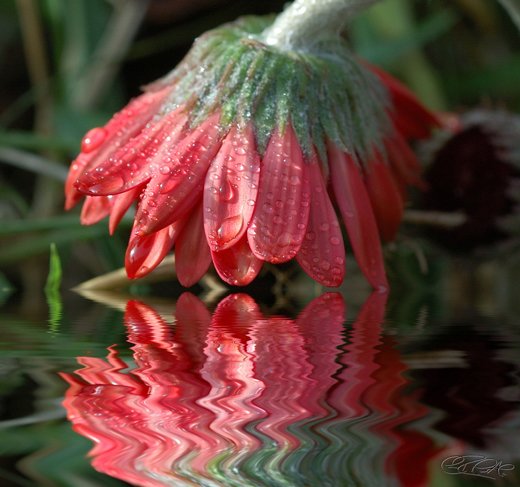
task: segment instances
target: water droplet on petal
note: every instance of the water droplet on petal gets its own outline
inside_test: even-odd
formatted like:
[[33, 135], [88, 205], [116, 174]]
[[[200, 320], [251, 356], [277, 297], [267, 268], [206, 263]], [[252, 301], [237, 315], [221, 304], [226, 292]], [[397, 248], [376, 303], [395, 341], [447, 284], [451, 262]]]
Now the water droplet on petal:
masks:
[[81, 151], [84, 153], [88, 153], [93, 151], [102, 145], [105, 140], [107, 136], [107, 132], [104, 128], [96, 127], [87, 132], [87, 133], [83, 138], [81, 144]]
[[170, 174], [170, 167], [168, 166], [162, 166], [159, 170], [159, 171], [162, 175], [166, 175]]
[[227, 181], [225, 181], [219, 189], [219, 196], [222, 201], [228, 202], [232, 200], [235, 194], [235, 192], [231, 184]]
[[333, 245], [339, 245], [341, 242], [340, 238], [336, 237], [331, 237], [330, 239], [330, 243]]

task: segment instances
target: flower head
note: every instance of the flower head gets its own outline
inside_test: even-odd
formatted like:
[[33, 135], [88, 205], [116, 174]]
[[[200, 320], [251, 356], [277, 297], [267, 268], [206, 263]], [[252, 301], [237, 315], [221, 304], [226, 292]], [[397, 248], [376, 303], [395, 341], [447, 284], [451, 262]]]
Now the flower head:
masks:
[[130, 278], [142, 277], [156, 267], [174, 245], [178, 280], [187, 287], [200, 280], [212, 262], [222, 279], [232, 285], [246, 285], [256, 277], [264, 262], [283, 263], [295, 258], [310, 277], [327, 286], [339, 286], [345, 274], [345, 248], [335, 203], [343, 220], [355, 257], [370, 283], [377, 288], [387, 287], [380, 241], [393, 239], [400, 223], [407, 184], [420, 184], [419, 167], [406, 139], [426, 136], [437, 120], [417, 102], [413, 95], [389, 75], [356, 59], [340, 37], [325, 35], [309, 44], [278, 37], [279, 22], [270, 18], [249, 17], [216, 29], [199, 38], [182, 63], [171, 73], [151, 85], [103, 127], [94, 129], [83, 138], [82, 151], [72, 165], [66, 185], [67, 209], [86, 196], [81, 218], [83, 223], [91, 224], [108, 215], [111, 232], [134, 201], [138, 204], [126, 256], [126, 270]]

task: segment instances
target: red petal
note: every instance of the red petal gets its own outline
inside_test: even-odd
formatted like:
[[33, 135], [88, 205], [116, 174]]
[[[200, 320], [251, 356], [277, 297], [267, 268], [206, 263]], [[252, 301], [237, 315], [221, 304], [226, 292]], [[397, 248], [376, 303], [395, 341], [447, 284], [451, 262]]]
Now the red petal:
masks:
[[92, 225], [97, 223], [109, 214], [111, 209], [111, 203], [107, 197], [87, 197], [83, 205], [80, 217], [80, 221], [82, 225]]
[[308, 221], [310, 204], [309, 183], [306, 164], [303, 159], [302, 151], [292, 126], [288, 124], [284, 135], [276, 131], [272, 135], [264, 155], [260, 177], [259, 190], [254, 215], [248, 230], [248, 236], [249, 244], [253, 252], [258, 258], [274, 263], [286, 262], [296, 255], [304, 238]]
[[207, 271], [211, 261], [211, 256], [208, 244], [205, 235], [203, 226], [202, 205], [202, 200], [195, 208], [191, 214], [186, 224], [180, 233], [175, 246], [176, 271], [179, 282], [186, 287], [190, 287], [200, 280]]
[[311, 206], [306, 235], [296, 259], [308, 275], [321, 284], [334, 287], [338, 286], [342, 283], [345, 272], [345, 252], [343, 238], [337, 217], [329, 197], [317, 157], [312, 162], [308, 167], [311, 192]]
[[402, 181], [408, 185], [412, 185], [424, 189], [424, 183], [421, 177], [421, 171], [422, 169], [414, 153], [402, 135], [396, 133], [385, 141], [385, 146], [394, 172], [398, 177], [400, 181]]
[[211, 165], [205, 180], [204, 197], [204, 225], [209, 244], [213, 251], [220, 251], [235, 245], [244, 234], [252, 217], [258, 190], [260, 167], [260, 157], [256, 151], [252, 126], [249, 124], [241, 134], [237, 127], [233, 127], [225, 138], [217, 155]]
[[114, 195], [112, 199], [112, 209], [110, 214], [109, 223], [109, 232], [112, 236], [117, 226], [132, 204], [138, 199], [141, 192], [143, 188], [139, 186], [128, 191], [117, 195]]
[[387, 165], [383, 162], [379, 160], [374, 160], [365, 166], [365, 180], [372, 207], [378, 226], [381, 238], [386, 241], [390, 241], [394, 239], [397, 233], [402, 218], [403, 210], [403, 201], [399, 190]]
[[333, 144], [329, 144], [328, 148], [331, 177], [335, 196], [346, 227], [355, 257], [362, 271], [372, 286], [379, 289], [385, 289], [389, 286], [386, 277], [380, 239], [374, 215], [367, 192], [358, 167], [351, 157], [344, 153]]
[[391, 115], [398, 130], [407, 138], [423, 138], [428, 137], [433, 127], [437, 127], [441, 125], [440, 121], [435, 115], [422, 105], [415, 95], [404, 85], [399, 81], [388, 73], [375, 66], [365, 63], [370, 70], [376, 74], [385, 85], [389, 91], [393, 104], [394, 110]]
[[250, 249], [246, 234], [233, 247], [217, 252], [212, 252], [212, 258], [215, 268], [222, 279], [229, 284], [235, 286], [243, 286], [248, 284], [253, 281], [258, 274], [264, 262], [257, 258]]
[[219, 114], [214, 114], [192, 132], [180, 143], [175, 148], [171, 155], [168, 175], [161, 171], [153, 177], [147, 186], [135, 218], [137, 232], [152, 233], [170, 224], [190, 211], [201, 197], [205, 177], [210, 163], [216, 155], [220, 146], [219, 127], [218, 122]]
[[66, 201], [66, 210], [71, 208], [80, 200], [80, 195], [73, 186], [84, 170], [90, 170], [107, 160], [116, 150], [141, 131], [148, 121], [154, 116], [169, 93], [169, 88], [157, 92], [145, 93], [131, 101], [125, 108], [113, 116], [111, 120], [101, 129], [92, 129], [104, 132], [104, 139], [98, 135], [96, 135], [94, 144], [85, 142], [91, 138], [92, 130], [87, 133], [82, 144], [82, 148], [87, 151], [80, 154], [72, 164], [67, 179], [65, 187]]
[[141, 235], [133, 236], [128, 245], [125, 258], [125, 266], [128, 277], [132, 279], [136, 278], [140, 278], [148, 274], [161, 262], [172, 247], [175, 240], [180, 230], [182, 223], [178, 222], [166, 227], [161, 230], [150, 235]]
[[83, 154], [79, 154], [77, 158], [72, 163], [69, 169], [64, 189], [65, 191], [65, 209], [69, 210], [75, 206], [85, 195], [81, 193], [75, 188], [74, 183], [92, 158], [92, 155]]
[[187, 119], [184, 108], [179, 108], [151, 122], [137, 135], [129, 140], [110, 156], [89, 170], [83, 172], [76, 184], [77, 189], [85, 194], [100, 195], [117, 194], [128, 190], [147, 181], [160, 170], [169, 173], [169, 166], [164, 163], [169, 157], [173, 149], [183, 135]]

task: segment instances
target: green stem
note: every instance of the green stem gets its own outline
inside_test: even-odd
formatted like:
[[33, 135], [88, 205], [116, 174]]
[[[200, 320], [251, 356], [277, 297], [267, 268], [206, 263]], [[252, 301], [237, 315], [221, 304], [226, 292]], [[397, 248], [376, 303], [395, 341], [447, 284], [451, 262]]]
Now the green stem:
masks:
[[310, 50], [322, 41], [339, 35], [343, 30], [347, 22], [357, 13], [380, 0], [295, 0], [283, 13], [279, 15], [273, 24], [262, 34], [266, 44], [272, 45], [284, 50]]
[[509, 14], [511, 18], [520, 31], [520, 0], [499, 0], [499, 1]]

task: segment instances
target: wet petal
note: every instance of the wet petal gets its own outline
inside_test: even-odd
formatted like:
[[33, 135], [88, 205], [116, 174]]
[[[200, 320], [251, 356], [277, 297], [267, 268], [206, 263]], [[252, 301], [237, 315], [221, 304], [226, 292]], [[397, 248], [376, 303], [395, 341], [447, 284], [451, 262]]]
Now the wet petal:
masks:
[[388, 284], [385, 272], [379, 233], [371, 204], [358, 167], [351, 157], [329, 142], [328, 149], [332, 183], [336, 200], [343, 218], [356, 259], [362, 271], [372, 286], [378, 289], [388, 289]]
[[191, 214], [186, 224], [180, 233], [175, 246], [175, 252], [176, 270], [178, 279], [181, 284], [186, 287], [190, 287], [199, 281], [207, 271], [211, 262], [211, 255], [204, 231], [203, 225], [202, 204], [202, 200], [195, 208]]
[[109, 223], [109, 233], [112, 235], [119, 223], [130, 207], [138, 198], [143, 188], [139, 186], [123, 193], [117, 194], [112, 197], [112, 209], [110, 214]]
[[317, 158], [309, 166], [309, 175], [311, 195], [311, 206], [308, 225], [304, 240], [297, 256], [297, 261], [307, 274], [322, 285], [334, 287], [339, 286], [343, 280], [345, 272], [345, 252], [343, 238], [338, 220], [327, 191]]
[[163, 116], [157, 117], [151, 122], [136, 136], [129, 140], [109, 157], [102, 161], [90, 170], [86, 170], [78, 179], [76, 186], [83, 193], [95, 195], [117, 194], [128, 190], [147, 181], [156, 173], [162, 171], [169, 173], [169, 166], [165, 164], [174, 148], [184, 134], [187, 118], [184, 108], [180, 108]]
[[131, 101], [128, 105], [115, 115], [104, 127], [93, 129], [86, 134], [82, 143], [82, 152], [71, 165], [65, 186], [66, 202], [66, 209], [70, 209], [78, 202], [81, 197], [74, 185], [78, 179], [85, 170], [93, 170], [98, 165], [109, 159], [110, 155], [141, 131], [146, 124], [157, 112], [171, 90], [164, 89], [157, 92], [145, 93]]
[[200, 198], [202, 193], [204, 181], [210, 163], [217, 153], [220, 146], [221, 140], [219, 132], [220, 128], [218, 124], [219, 114], [214, 114], [192, 132], [178, 144], [171, 156], [168, 173], [162, 171], [155, 175], [148, 184], [136, 215], [136, 232], [151, 233], [170, 224], [190, 211]]
[[258, 274], [264, 262], [257, 258], [250, 249], [248, 242], [247, 235], [244, 235], [234, 246], [224, 250], [216, 252], [212, 252], [212, 258], [215, 268], [222, 279], [229, 284], [235, 286], [243, 286], [248, 284], [253, 281]]
[[178, 235], [183, 222], [177, 222], [150, 235], [135, 235], [130, 239], [125, 256], [125, 266], [128, 277], [132, 279], [137, 278], [141, 278], [149, 273], [160, 264], [172, 247], [174, 242]]
[[280, 263], [288, 261], [296, 255], [301, 245], [305, 235], [309, 214], [310, 200], [307, 170], [299, 143], [292, 127], [289, 123], [283, 135], [277, 131], [272, 135], [264, 155], [260, 177], [259, 190], [254, 214], [248, 232], [249, 244], [253, 252], [258, 258], [274, 263]]
[[386, 241], [390, 241], [394, 239], [396, 235], [402, 219], [403, 211], [403, 201], [401, 195], [388, 166], [382, 160], [374, 160], [365, 166], [365, 181], [369, 197], [371, 201], [372, 207], [378, 226], [381, 238]]
[[80, 218], [81, 225], [92, 225], [97, 223], [108, 215], [109, 215], [111, 208], [111, 203], [108, 197], [87, 197], [83, 205]]
[[260, 170], [260, 158], [256, 150], [252, 126], [248, 125], [241, 133], [237, 127], [233, 127], [225, 138], [217, 155], [211, 164], [205, 181], [204, 196], [204, 225], [209, 244], [213, 251], [220, 251], [235, 245], [245, 233], [252, 217], [257, 196]]

